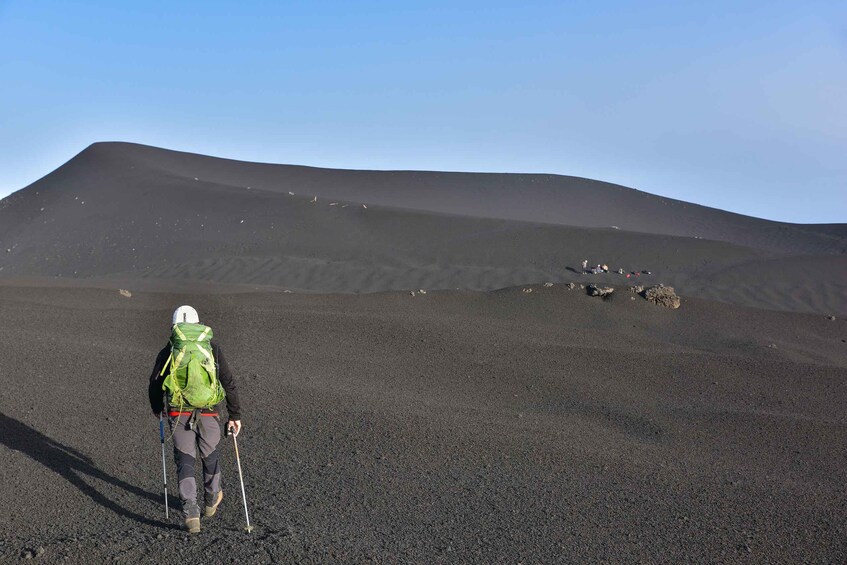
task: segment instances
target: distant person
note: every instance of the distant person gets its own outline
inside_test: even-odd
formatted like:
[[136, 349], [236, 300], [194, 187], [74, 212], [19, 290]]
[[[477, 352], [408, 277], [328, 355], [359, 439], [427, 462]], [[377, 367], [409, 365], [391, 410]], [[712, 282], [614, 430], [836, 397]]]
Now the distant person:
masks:
[[212, 329], [199, 323], [198, 313], [190, 306], [180, 306], [173, 314], [170, 341], [158, 354], [150, 379], [148, 392], [151, 409], [156, 416], [167, 416], [173, 440], [179, 492], [186, 528], [191, 534], [200, 532], [200, 510], [197, 500], [197, 487], [195, 477], [196, 450], [199, 448], [203, 468], [205, 517], [213, 517], [223, 497], [217, 446], [221, 438], [220, 417], [215, 407], [225, 398], [228, 417], [227, 430], [237, 436], [241, 429], [239, 397], [235, 381], [219, 345], [212, 341]]
[[583, 273], [587, 272], [588, 268], [588, 262], [587, 260], [583, 260], [581, 266], [582, 264], [582, 269]]

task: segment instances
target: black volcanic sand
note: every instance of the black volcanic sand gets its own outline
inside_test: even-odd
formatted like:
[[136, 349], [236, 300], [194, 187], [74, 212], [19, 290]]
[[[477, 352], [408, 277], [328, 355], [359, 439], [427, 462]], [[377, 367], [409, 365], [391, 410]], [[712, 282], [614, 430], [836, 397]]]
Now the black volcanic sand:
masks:
[[[627, 271], [651, 271], [639, 284], [669, 283], [683, 295], [766, 309], [847, 315], [847, 226], [787, 224], [748, 217], [657, 196], [613, 184], [559, 175], [458, 173], [402, 171], [350, 171], [239, 162], [124, 143], [96, 143], [46, 177], [0, 201], [0, 277], [53, 277], [84, 279], [92, 286], [110, 280], [129, 280], [134, 288], [163, 289], [177, 281], [333, 293], [381, 292], [390, 290], [437, 289], [491, 290], [530, 283], [590, 280], [580, 273], [582, 259]], [[624, 284], [625, 278], [613, 273], [596, 277], [603, 283]]]
[[[12, 561], [43, 547], [43, 561], [272, 562], [706, 562], [845, 562], [847, 553], [847, 324], [822, 315], [763, 311], [686, 298], [677, 312], [654, 306], [620, 288], [608, 301], [560, 286], [490, 292], [448, 291], [421, 294], [307, 295], [266, 292], [189, 295], [137, 292], [127, 299], [113, 289], [0, 286], [0, 364], [5, 392], [0, 399], [0, 498], [5, 506], [0, 528], [0, 561]], [[214, 329], [239, 379], [246, 425], [239, 441], [254, 532], [245, 534], [231, 442], [222, 444], [226, 497], [217, 517], [203, 521], [203, 533], [189, 538], [163, 517], [158, 424], [147, 408], [146, 381], [155, 354], [167, 336], [171, 309], [188, 301]], [[169, 459], [172, 498], [174, 473]]]

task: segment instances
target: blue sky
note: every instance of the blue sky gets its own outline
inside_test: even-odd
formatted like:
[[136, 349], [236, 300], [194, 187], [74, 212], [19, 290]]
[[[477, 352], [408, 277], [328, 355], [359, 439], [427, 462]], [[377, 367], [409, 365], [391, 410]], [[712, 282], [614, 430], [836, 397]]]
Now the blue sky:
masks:
[[254, 2], [53, 2], [0, 0], [0, 196], [32, 183], [95, 141], [122, 140], [246, 160], [350, 168], [450, 170], [560, 173], [606, 180], [655, 193], [760, 217], [797, 222], [847, 222], [847, 2], [499, 2], [344, 2], [340, 1]]

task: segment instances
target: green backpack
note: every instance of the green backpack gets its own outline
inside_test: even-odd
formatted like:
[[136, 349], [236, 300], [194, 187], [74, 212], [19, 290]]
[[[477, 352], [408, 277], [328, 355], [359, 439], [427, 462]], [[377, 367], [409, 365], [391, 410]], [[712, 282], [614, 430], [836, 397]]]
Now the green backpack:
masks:
[[170, 368], [170, 372], [164, 380], [162, 388], [168, 392], [170, 405], [182, 407], [187, 406], [194, 409], [212, 408], [225, 398], [225, 393], [217, 377], [216, 365], [210, 342], [213, 336], [211, 328], [201, 324], [178, 323], [173, 326], [172, 334], [170, 339], [171, 353], [162, 370], [161, 376]]

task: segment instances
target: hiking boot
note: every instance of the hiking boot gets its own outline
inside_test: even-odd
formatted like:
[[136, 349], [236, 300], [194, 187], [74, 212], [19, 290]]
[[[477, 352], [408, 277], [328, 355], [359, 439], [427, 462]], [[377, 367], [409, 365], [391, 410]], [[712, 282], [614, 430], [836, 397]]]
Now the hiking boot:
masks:
[[185, 526], [187, 531], [192, 534], [198, 533], [201, 531], [200, 522], [200, 517], [189, 517], [185, 519]]
[[185, 518], [185, 528], [190, 533], [198, 533], [201, 531], [200, 524], [200, 509], [195, 500], [184, 500], [182, 503], [182, 508]]
[[210, 498], [208, 496], [206, 499], [204, 511], [204, 517], [211, 517], [215, 514], [218, 507], [222, 500], [223, 496], [223, 492], [219, 491]]

